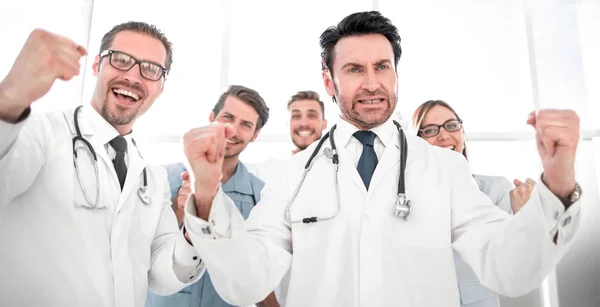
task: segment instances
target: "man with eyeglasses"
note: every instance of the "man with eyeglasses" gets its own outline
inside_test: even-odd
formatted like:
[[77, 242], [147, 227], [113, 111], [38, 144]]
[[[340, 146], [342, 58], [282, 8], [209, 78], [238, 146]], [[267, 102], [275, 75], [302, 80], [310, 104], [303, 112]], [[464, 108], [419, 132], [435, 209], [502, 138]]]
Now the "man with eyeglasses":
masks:
[[100, 50], [92, 65], [96, 83], [90, 105], [55, 113], [32, 112], [31, 104], [49, 91], [56, 80], [69, 80], [79, 74], [81, 57], [86, 55], [86, 50], [67, 38], [42, 30], [32, 32], [5, 79], [0, 84], [0, 246], [0, 306], [94, 306], [143, 307], [147, 289], [163, 295], [171, 294], [200, 278], [206, 268], [196, 252], [179, 230], [171, 207], [169, 187], [165, 169], [147, 163], [137, 148], [133, 131], [134, 122], [148, 110], [163, 91], [167, 74], [172, 62], [172, 46], [164, 34], [155, 27], [141, 22], [129, 22], [113, 27], [102, 39]]

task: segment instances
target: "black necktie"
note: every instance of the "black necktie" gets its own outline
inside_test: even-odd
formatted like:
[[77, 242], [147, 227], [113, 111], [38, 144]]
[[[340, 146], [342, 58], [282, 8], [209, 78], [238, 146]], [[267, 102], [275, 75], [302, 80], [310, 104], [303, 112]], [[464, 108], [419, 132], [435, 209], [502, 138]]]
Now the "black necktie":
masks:
[[124, 185], [126, 177], [127, 171], [127, 167], [125, 161], [125, 154], [127, 150], [127, 142], [124, 137], [119, 135], [110, 141], [109, 144], [112, 146], [116, 153], [115, 159], [113, 159], [113, 163], [118, 177], [121, 188], [122, 189]]
[[358, 162], [357, 169], [364, 183], [367, 190], [369, 189], [369, 185], [374, 171], [377, 165], [378, 161], [377, 156], [374, 149], [374, 140], [376, 135], [370, 131], [358, 131], [354, 133], [354, 137], [360, 141], [363, 145], [362, 153]]

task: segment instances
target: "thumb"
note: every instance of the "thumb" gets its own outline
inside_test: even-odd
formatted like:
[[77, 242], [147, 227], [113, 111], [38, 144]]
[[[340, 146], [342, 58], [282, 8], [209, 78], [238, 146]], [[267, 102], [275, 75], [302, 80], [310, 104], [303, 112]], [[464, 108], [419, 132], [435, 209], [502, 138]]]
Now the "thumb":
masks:
[[185, 173], [184, 171], [181, 175], [182, 180], [185, 181], [189, 180], [189, 173], [187, 170]]
[[536, 126], [536, 111], [533, 111], [528, 114], [527, 123], [535, 128]]
[[225, 138], [229, 138], [233, 136], [234, 132], [234, 130], [233, 126], [227, 123], [225, 124], [224, 125], [224, 130]]
[[80, 56], [84, 56], [87, 55], [87, 51], [86, 50], [83, 46], [79, 45], [77, 47], [77, 51], [82, 55]]

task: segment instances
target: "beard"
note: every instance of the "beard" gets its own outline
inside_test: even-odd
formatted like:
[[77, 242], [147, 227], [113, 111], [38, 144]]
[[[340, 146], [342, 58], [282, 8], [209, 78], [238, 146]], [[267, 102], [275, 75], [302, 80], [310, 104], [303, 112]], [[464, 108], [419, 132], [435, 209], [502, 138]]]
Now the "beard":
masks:
[[123, 113], [128, 110], [120, 107], [121, 106], [115, 105], [117, 110], [115, 111], [110, 110], [107, 102], [105, 102], [102, 106], [100, 114], [106, 121], [113, 125], [125, 125], [129, 124], [134, 121], [138, 114], [139, 108], [134, 110], [129, 114]]
[[242, 146], [238, 148], [235, 148], [227, 149], [225, 151], [224, 158], [227, 159], [234, 158], [240, 155], [242, 151], [246, 148], [249, 142], [244, 141], [234, 137], [234, 138], [230, 139], [235, 142], [236, 142], [236, 146]]
[[[397, 95], [393, 94], [391, 96], [383, 90], [379, 90], [372, 92], [363, 91], [351, 98], [340, 95], [336, 87], [336, 95], [339, 102], [338, 104], [343, 118], [347, 121], [360, 128], [367, 130], [379, 126], [387, 121], [391, 116], [397, 103]], [[383, 111], [379, 110], [367, 110], [367, 112], [359, 112], [355, 110], [355, 106], [360, 103], [359, 100], [363, 97], [367, 97], [370, 96], [381, 96], [385, 97], [385, 103], [387, 104], [387, 108]]]
[[110, 98], [112, 94], [116, 101], [116, 94], [113, 93], [112, 88], [118, 86], [127, 90], [130, 90], [141, 94], [144, 99], [147, 97], [147, 92], [144, 87], [138, 84], [133, 84], [122, 80], [118, 80], [107, 84], [106, 90], [102, 105], [99, 111], [102, 117], [108, 122], [113, 125], [127, 125], [132, 123], [138, 116], [138, 114], [143, 105], [143, 101], [138, 103], [134, 108], [124, 108], [115, 101], [111, 104]]

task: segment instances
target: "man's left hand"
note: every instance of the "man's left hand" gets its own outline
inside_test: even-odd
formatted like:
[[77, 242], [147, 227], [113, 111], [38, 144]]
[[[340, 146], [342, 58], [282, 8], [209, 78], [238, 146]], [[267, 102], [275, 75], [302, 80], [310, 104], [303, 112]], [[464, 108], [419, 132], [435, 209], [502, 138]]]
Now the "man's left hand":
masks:
[[537, 148], [543, 165], [544, 171], [542, 179], [545, 185], [557, 196], [561, 198], [567, 198], [575, 189], [575, 183], [574, 167], [577, 147], [580, 135], [580, 122], [579, 117], [574, 111], [570, 110], [546, 109], [530, 113], [528, 118], [527, 123], [535, 128]]

